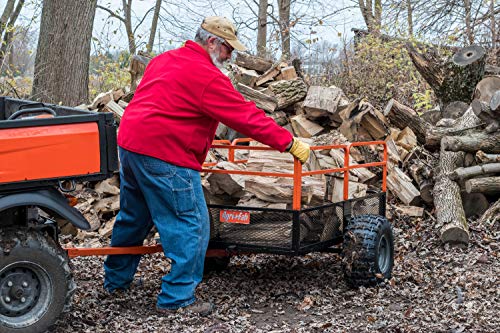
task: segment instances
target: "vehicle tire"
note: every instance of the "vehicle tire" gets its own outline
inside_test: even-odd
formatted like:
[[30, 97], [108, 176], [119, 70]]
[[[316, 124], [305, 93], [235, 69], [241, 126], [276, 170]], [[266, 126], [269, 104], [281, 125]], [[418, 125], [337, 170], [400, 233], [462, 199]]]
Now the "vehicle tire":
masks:
[[62, 312], [69, 310], [72, 296], [76, 288], [70, 269], [66, 253], [49, 237], [40, 232], [24, 229], [9, 229], [0, 231], [0, 332], [43, 332], [50, 328], [55, 323]]
[[390, 224], [385, 217], [377, 215], [361, 215], [353, 217], [351, 221], [344, 232], [344, 236], [342, 254], [342, 265], [345, 277], [348, 284], [353, 287], [366, 286], [372, 286], [386, 279], [390, 279], [394, 262], [394, 245], [392, 229]]
[[204, 274], [206, 274], [210, 272], [221, 272], [227, 269], [228, 266], [230, 262], [230, 256], [223, 256], [219, 257], [207, 257], [205, 258], [204, 267]]

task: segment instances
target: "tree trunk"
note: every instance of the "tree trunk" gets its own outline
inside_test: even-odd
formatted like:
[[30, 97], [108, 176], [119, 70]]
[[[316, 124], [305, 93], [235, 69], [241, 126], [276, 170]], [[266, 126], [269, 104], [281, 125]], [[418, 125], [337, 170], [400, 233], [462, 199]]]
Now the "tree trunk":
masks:
[[136, 54], [136, 46], [135, 39], [132, 27], [131, 9], [132, 5], [132, 0], [122, 0], [122, 4], [125, 17], [124, 23], [125, 25], [128, 40], [130, 56]]
[[468, 104], [471, 102], [475, 86], [480, 81], [484, 74], [486, 51], [480, 46], [473, 45], [460, 50], [450, 59], [442, 60], [435, 49], [429, 49], [424, 53], [417, 49], [411, 44], [407, 42], [406, 46], [411, 59], [417, 69], [420, 73], [433, 89], [442, 107], [454, 101], [462, 101]]
[[88, 100], [89, 70], [89, 62], [92, 32], [97, 0], [82, 1], [78, 0], [70, 0], [62, 2], [51, 0], [46, 0], [43, 4], [39, 38], [35, 63], [34, 78], [31, 98], [45, 102], [61, 103], [67, 105], [78, 105]]
[[411, 0], [406, 0], [407, 10], [407, 17], [408, 29], [408, 33], [410, 38], [413, 37], [413, 9], [411, 4]]
[[[14, 26], [18, 17], [24, 5], [24, 0], [19, 0], [15, 9], [11, 13], [8, 22], [6, 26], [7, 28], [3, 37], [4, 38], [0, 38], [0, 68], [3, 61], [7, 55], [7, 51], [10, 45], [12, 38], [13, 31], [11, 30]], [[1, 32], [4, 27], [2, 22], [0, 22], [0, 37], [2, 34]], [[9, 65], [12, 67], [12, 51], [11, 53], [11, 57], [9, 58], [11, 62]]]
[[265, 58], [267, 54], [267, 14], [268, 0], [260, 0], [259, 3], [258, 19], [257, 36], [257, 56]]
[[4, 10], [1, 16], [0, 17], [0, 37], [7, 26], [8, 21], [14, 9], [14, 7], [16, 0], [7, 0], [7, 2], [4, 8]]
[[470, 179], [465, 182], [465, 188], [467, 193], [475, 193], [477, 192], [487, 194], [495, 194], [500, 193], [500, 177], [486, 177], [482, 178], [476, 178]]
[[281, 59], [285, 61], [289, 59], [291, 54], [290, 39], [290, 14], [291, 0], [278, 0], [279, 10], [279, 19], [281, 39], [282, 48], [282, 52]]
[[156, 0], [156, 2], [153, 16], [152, 20], [151, 29], [149, 37], [149, 40], [146, 49], [149, 54], [151, 54], [153, 49], [154, 42], [157, 28], [158, 21], [162, 0]]

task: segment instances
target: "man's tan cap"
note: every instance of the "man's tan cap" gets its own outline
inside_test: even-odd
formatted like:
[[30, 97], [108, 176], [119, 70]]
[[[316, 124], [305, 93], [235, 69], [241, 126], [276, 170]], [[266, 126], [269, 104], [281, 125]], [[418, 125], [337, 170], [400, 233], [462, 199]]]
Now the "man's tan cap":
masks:
[[237, 51], [245, 51], [248, 49], [237, 39], [237, 32], [235, 27], [232, 22], [225, 17], [215, 16], [211, 16], [205, 18], [201, 25], [203, 29], [217, 36], [222, 38]]

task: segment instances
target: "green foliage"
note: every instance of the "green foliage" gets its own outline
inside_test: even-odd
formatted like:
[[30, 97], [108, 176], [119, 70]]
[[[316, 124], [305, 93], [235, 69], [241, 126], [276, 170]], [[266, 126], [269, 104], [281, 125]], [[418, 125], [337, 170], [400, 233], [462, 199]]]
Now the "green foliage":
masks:
[[361, 97], [365, 98], [378, 108], [383, 108], [389, 99], [394, 98], [407, 105], [414, 107], [420, 112], [431, 108], [434, 101], [434, 97], [430, 88], [415, 68], [402, 42], [397, 40], [387, 41], [373, 35], [369, 35], [358, 40], [354, 48], [343, 50], [342, 60], [334, 76], [322, 77], [322, 82], [312, 82], [313, 84], [332, 85], [339, 86], [350, 99]]
[[130, 85], [130, 75], [128, 71], [129, 61], [129, 52], [123, 51], [116, 54], [112, 54], [108, 52], [92, 56], [90, 61], [89, 80], [89, 96], [91, 100], [100, 93], [124, 87]]

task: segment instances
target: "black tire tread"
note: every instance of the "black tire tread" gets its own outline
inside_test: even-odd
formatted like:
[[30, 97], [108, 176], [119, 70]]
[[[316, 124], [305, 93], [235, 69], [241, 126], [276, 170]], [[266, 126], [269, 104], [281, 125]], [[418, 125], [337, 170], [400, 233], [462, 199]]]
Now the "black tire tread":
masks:
[[[394, 251], [392, 227], [385, 217], [378, 215], [360, 215], [352, 218], [351, 222], [347, 226], [344, 232], [344, 238], [342, 254], [342, 265], [345, 277], [348, 284], [353, 287], [366, 286], [372, 286], [386, 279], [390, 279], [394, 259], [393, 256]], [[377, 255], [377, 241], [379, 236], [379, 232], [384, 232], [388, 236], [391, 248], [391, 257], [389, 270], [383, 274], [378, 270]], [[381, 273], [383, 278], [379, 277]]]

